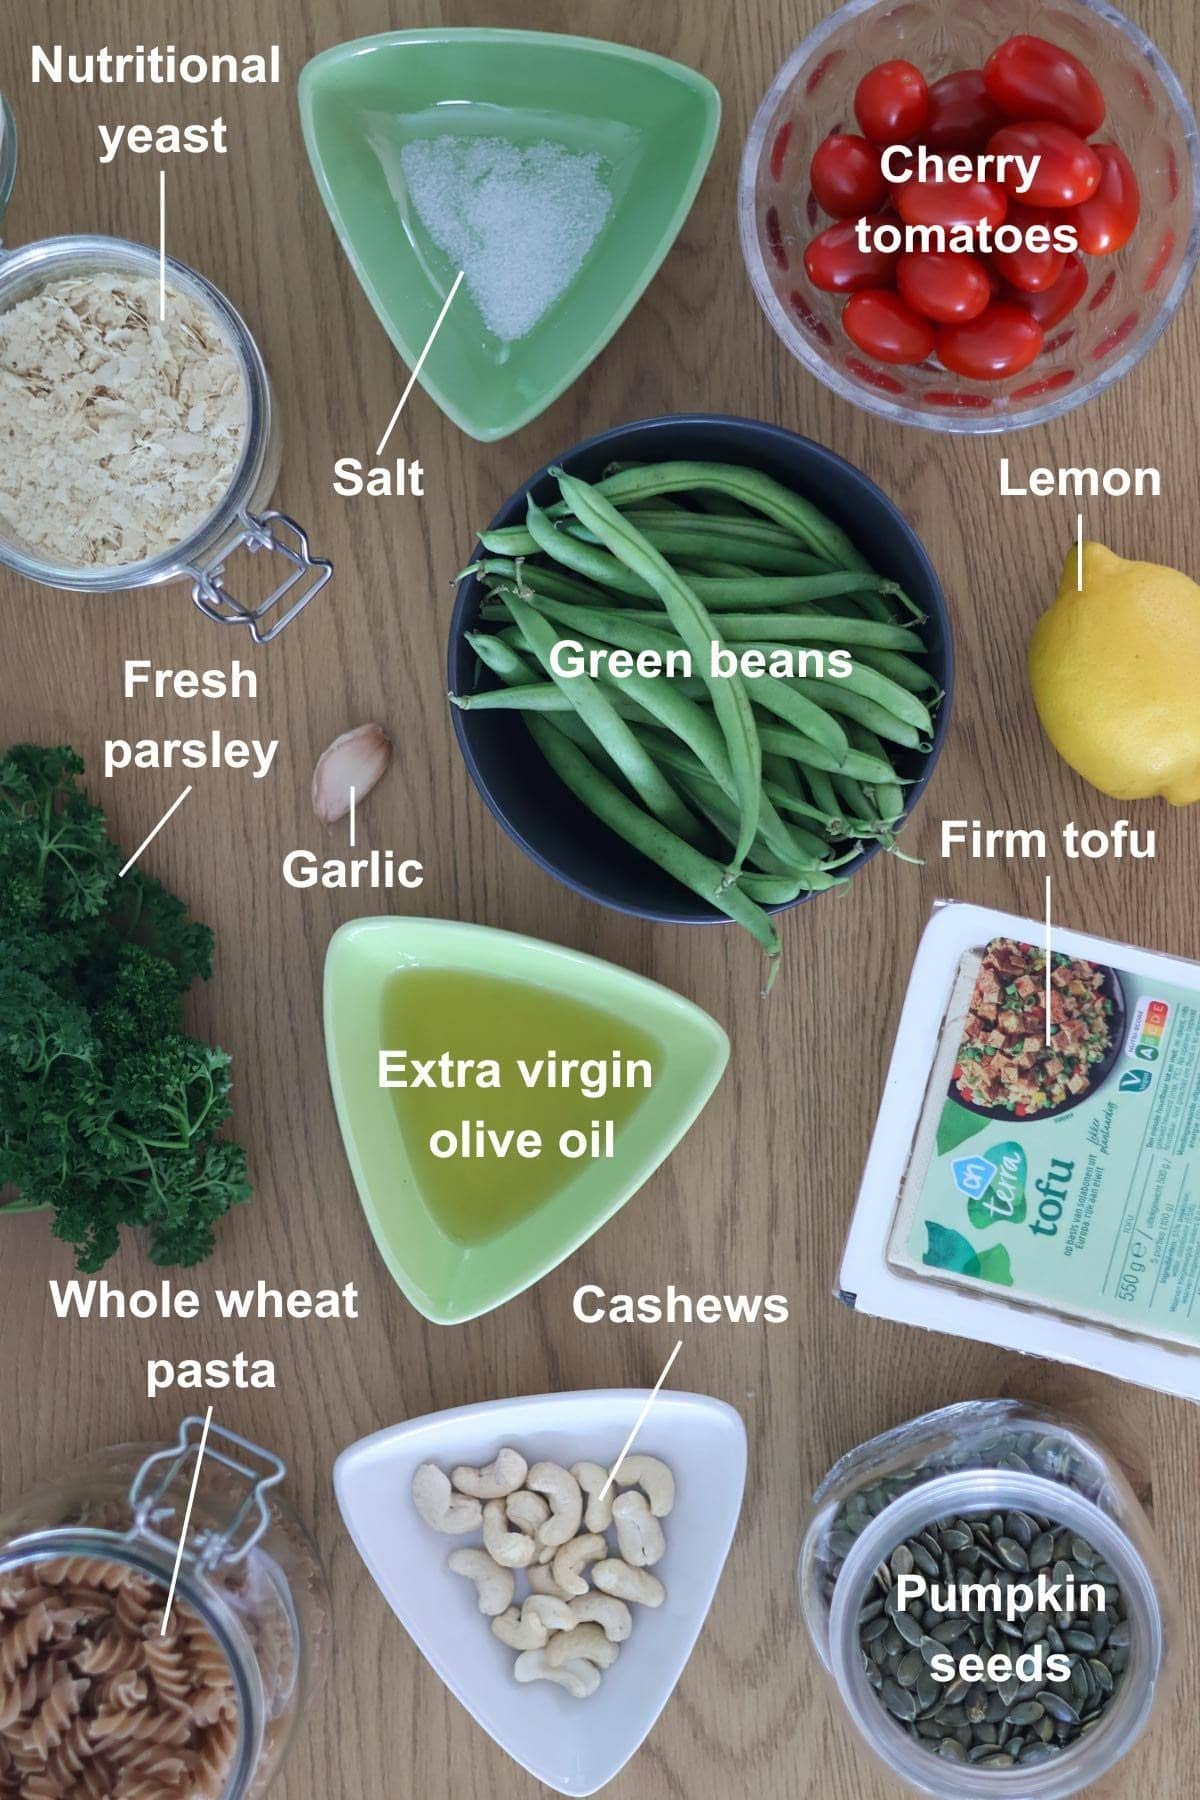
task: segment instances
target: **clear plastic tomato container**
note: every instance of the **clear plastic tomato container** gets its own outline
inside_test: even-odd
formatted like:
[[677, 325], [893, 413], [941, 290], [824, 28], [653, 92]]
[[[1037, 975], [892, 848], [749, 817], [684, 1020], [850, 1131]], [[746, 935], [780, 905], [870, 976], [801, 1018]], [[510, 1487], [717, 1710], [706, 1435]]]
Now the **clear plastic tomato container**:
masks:
[[[1171, 1647], [1178, 1634], [1171, 1601], [1172, 1587], [1144, 1512], [1114, 1456], [1071, 1422], [1010, 1400], [965, 1402], [914, 1419], [854, 1449], [834, 1464], [815, 1494], [798, 1564], [798, 1595], [809, 1634], [855, 1729], [876, 1762], [919, 1794], [950, 1800], [1063, 1800], [1097, 1781], [1131, 1751], [1169, 1695], [1172, 1671]], [[1091, 1729], [1046, 1761], [998, 1769], [945, 1760], [893, 1720], [871, 1683], [859, 1634], [869, 1590], [897, 1547], [916, 1539], [933, 1524], [1015, 1512], [1040, 1517], [1087, 1540], [1116, 1574], [1129, 1628], [1128, 1658], [1114, 1696]]]
[[[800, 44], [778, 73], [758, 110], [743, 155], [738, 199], [742, 250], [756, 294], [774, 329], [795, 359], [843, 398], [884, 417], [934, 430], [979, 434], [1041, 424], [1085, 403], [1128, 374], [1156, 343], [1179, 309], [1200, 255], [1200, 136], [1192, 108], [1173, 70], [1141, 28], [1101, 0], [848, 0]], [[840, 321], [845, 297], [822, 292], [809, 283], [803, 264], [804, 247], [831, 220], [819, 210], [809, 182], [813, 150], [833, 130], [857, 131], [852, 102], [860, 78], [881, 61], [897, 58], [915, 63], [930, 83], [953, 71], [980, 68], [1003, 40], [1024, 32], [1049, 39], [1078, 56], [1099, 82], [1109, 110], [1097, 140], [1119, 143], [1133, 165], [1142, 193], [1141, 221], [1126, 249], [1113, 256], [1086, 258], [1089, 288], [1074, 312], [1048, 331], [1042, 353], [1029, 369], [1001, 381], [978, 381], [947, 373], [933, 358], [916, 367], [872, 362], [847, 336]]]

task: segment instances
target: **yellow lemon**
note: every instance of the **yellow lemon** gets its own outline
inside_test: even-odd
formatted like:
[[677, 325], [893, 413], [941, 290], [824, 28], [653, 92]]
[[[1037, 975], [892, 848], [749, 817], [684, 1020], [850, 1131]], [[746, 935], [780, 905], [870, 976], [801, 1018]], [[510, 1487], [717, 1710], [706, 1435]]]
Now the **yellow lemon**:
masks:
[[1120, 559], [1101, 544], [1087, 543], [1083, 550], [1083, 590], [1078, 592], [1076, 554], [1071, 552], [1056, 601], [1036, 625], [1029, 651], [1029, 672], [1034, 698], [1043, 726], [1060, 755], [1082, 776], [1104, 794], [1123, 800], [1161, 795], [1177, 806], [1200, 801], [1200, 586], [1183, 574], [1164, 566]]

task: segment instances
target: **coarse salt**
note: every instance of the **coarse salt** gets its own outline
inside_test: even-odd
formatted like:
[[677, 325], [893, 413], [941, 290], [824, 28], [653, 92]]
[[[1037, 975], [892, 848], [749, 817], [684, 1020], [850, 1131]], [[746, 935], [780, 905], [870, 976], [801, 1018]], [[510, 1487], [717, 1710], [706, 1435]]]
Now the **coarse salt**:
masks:
[[188, 295], [169, 287], [165, 320], [160, 322], [157, 280], [99, 270], [55, 280], [0, 313], [0, 527], [44, 560], [64, 568], [124, 566], [164, 554], [187, 539], [224, 499], [242, 457], [249, 398], [237, 359], [212, 311]]
[[429, 236], [464, 275], [466, 285], [490, 332], [506, 343], [526, 337], [574, 281], [612, 210], [612, 197], [601, 176], [601, 158], [544, 140], [525, 147], [497, 138], [444, 136], [408, 142], [400, 156], [410, 198]]

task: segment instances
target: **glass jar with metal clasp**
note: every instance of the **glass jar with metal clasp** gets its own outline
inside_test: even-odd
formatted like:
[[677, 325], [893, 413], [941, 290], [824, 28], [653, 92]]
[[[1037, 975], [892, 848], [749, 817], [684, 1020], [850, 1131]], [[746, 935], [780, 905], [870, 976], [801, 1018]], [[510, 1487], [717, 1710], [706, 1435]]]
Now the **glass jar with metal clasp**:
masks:
[[[246, 627], [257, 644], [274, 640], [332, 577], [333, 563], [312, 554], [306, 532], [293, 518], [268, 506], [279, 476], [282, 450], [280, 423], [263, 357], [245, 321], [230, 301], [199, 273], [145, 245], [115, 237], [87, 234], [45, 239], [16, 250], [0, 249], [0, 315], [55, 282], [88, 276], [138, 278], [194, 304], [206, 316], [237, 367], [245, 406], [241, 448], [222, 497], [211, 511], [178, 540], [135, 562], [77, 563], [55, 559], [21, 536], [21, 521], [0, 515], [0, 564], [42, 585], [85, 593], [108, 593], [188, 581], [195, 604], [213, 621]], [[227, 559], [239, 548], [272, 553], [289, 566], [273, 590], [254, 605], [239, 599], [225, 580]], [[0, 226], [17, 173], [17, 139], [12, 113], [0, 93]]]
[[[320, 1560], [311, 1539], [277, 1496], [287, 1471], [280, 1458], [226, 1429], [192, 1416], [171, 1445], [118, 1445], [81, 1462], [0, 1515], [0, 1669], [15, 1672], [0, 1711], [0, 1793], [51, 1792], [55, 1780], [72, 1775], [81, 1783], [61, 1792], [100, 1793], [126, 1769], [158, 1782], [152, 1791], [204, 1800], [241, 1800], [264, 1793], [277, 1773], [325, 1664], [329, 1635], [329, 1602]], [[65, 1694], [64, 1717], [46, 1716], [54, 1693]]]

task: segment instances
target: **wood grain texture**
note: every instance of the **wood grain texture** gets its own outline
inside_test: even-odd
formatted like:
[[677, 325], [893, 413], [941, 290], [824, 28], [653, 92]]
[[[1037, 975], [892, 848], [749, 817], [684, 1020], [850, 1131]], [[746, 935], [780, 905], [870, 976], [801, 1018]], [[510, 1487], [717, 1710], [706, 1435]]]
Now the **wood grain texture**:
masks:
[[[217, 931], [217, 971], [192, 1016], [235, 1054], [238, 1132], [252, 1150], [258, 1194], [226, 1224], [204, 1283], [358, 1284], [359, 1323], [248, 1326], [240, 1341], [279, 1360], [281, 1391], [222, 1398], [218, 1416], [286, 1457], [295, 1507], [314, 1525], [330, 1563], [339, 1641], [334, 1671], [278, 1789], [280, 1800], [531, 1799], [540, 1791], [471, 1724], [398, 1628], [339, 1528], [329, 1470], [343, 1444], [396, 1419], [496, 1395], [652, 1381], [674, 1338], [670, 1328], [582, 1328], [570, 1316], [574, 1288], [785, 1291], [794, 1303], [788, 1327], [689, 1330], [677, 1383], [728, 1399], [746, 1416], [752, 1460], [743, 1522], [706, 1631], [664, 1716], [612, 1799], [894, 1800], [899, 1791], [866, 1763], [826, 1688], [794, 1607], [793, 1568], [808, 1493], [838, 1453], [901, 1418], [963, 1396], [1008, 1393], [1069, 1409], [1119, 1449], [1148, 1493], [1181, 1593], [1182, 1680], [1168, 1721], [1103, 1791], [1186, 1800], [1200, 1759], [1200, 1568], [1194, 1526], [1200, 1419], [1192, 1408], [1090, 1375], [852, 1316], [831, 1295], [910, 961], [933, 900], [945, 895], [1038, 912], [1043, 870], [939, 861], [941, 816], [1047, 827], [1114, 816], [1047, 749], [1030, 707], [1022, 667], [1028, 629], [1052, 592], [1074, 524], [1071, 502], [999, 503], [996, 442], [920, 438], [845, 406], [789, 362], [753, 301], [738, 251], [733, 200], [741, 144], [756, 102], [786, 52], [826, 9], [820, 0], [744, 0], [735, 8], [686, 0], [471, 0], [161, 0], [8, 0], [0, 13], [0, 79], [21, 119], [22, 169], [7, 240], [94, 229], [154, 240], [158, 207], [151, 160], [97, 166], [96, 120], [226, 115], [233, 154], [172, 164], [171, 250], [227, 290], [258, 331], [284, 411], [288, 445], [278, 499], [337, 563], [337, 580], [299, 625], [259, 657], [261, 702], [204, 709], [203, 723], [283, 742], [271, 780], [207, 774], [147, 860]], [[539, 463], [591, 431], [634, 417], [693, 408], [744, 413], [805, 431], [865, 468], [898, 502], [924, 537], [952, 600], [961, 675], [951, 740], [908, 847], [929, 857], [923, 869], [880, 857], [849, 891], [788, 917], [786, 977], [762, 1005], [757, 952], [735, 931], [652, 929], [574, 899], [525, 860], [485, 814], [455, 751], [441, 680], [450, 578], [476, 525]], [[423, 858], [429, 873], [415, 910], [541, 934], [651, 974], [709, 1008], [730, 1029], [734, 1052], [726, 1084], [668, 1165], [595, 1241], [534, 1291], [490, 1317], [454, 1332], [423, 1325], [386, 1277], [357, 1204], [327, 1091], [321, 1033], [321, 962], [332, 929], [389, 898], [291, 892], [278, 874], [284, 851], [320, 841], [307, 798], [318, 751], [349, 724], [374, 717], [396, 733], [396, 766], [363, 815], [365, 841]], [[415, 394], [398, 447], [426, 464], [430, 497], [423, 506], [340, 502], [330, 491], [332, 457], [371, 447], [406, 377], [338, 249], [307, 169], [290, 82], [307, 56], [337, 40], [394, 25], [513, 23], [622, 39], [694, 63], [721, 87], [727, 109], [716, 158], [694, 213], [658, 280], [606, 352], [555, 408], [512, 441], [479, 448]], [[218, 1325], [59, 1324], [45, 1283], [70, 1272], [69, 1254], [32, 1218], [2, 1225], [0, 1258], [6, 1373], [0, 1416], [0, 1473], [5, 1501], [90, 1447], [173, 1432], [177, 1406], [143, 1398], [147, 1355], [224, 1354], [234, 1345]], [[0, 579], [0, 725], [4, 739], [73, 740], [96, 771], [106, 735], [187, 735], [198, 707], [120, 699], [122, 657], [201, 667], [234, 652], [175, 590], [83, 601]], [[1093, 506], [1090, 529], [1119, 551], [1200, 566], [1193, 488], [1199, 340], [1195, 295], [1166, 340], [1131, 379], [1084, 412], [1010, 443], [1019, 464], [1157, 462], [1168, 498]], [[1156, 865], [1052, 864], [1061, 921], [1185, 956], [1200, 956], [1196, 815], [1145, 806], [1162, 844]], [[159, 41], [213, 51], [284, 44], [290, 85], [207, 94], [31, 87], [29, 45], [61, 37], [77, 48]], [[179, 789], [174, 774], [121, 777], [102, 795], [123, 843], [136, 844]], [[1183, 0], [1128, 0], [1193, 90], [1199, 61], [1195, 10]], [[132, 1243], [109, 1273], [130, 1287], [148, 1274]]]

